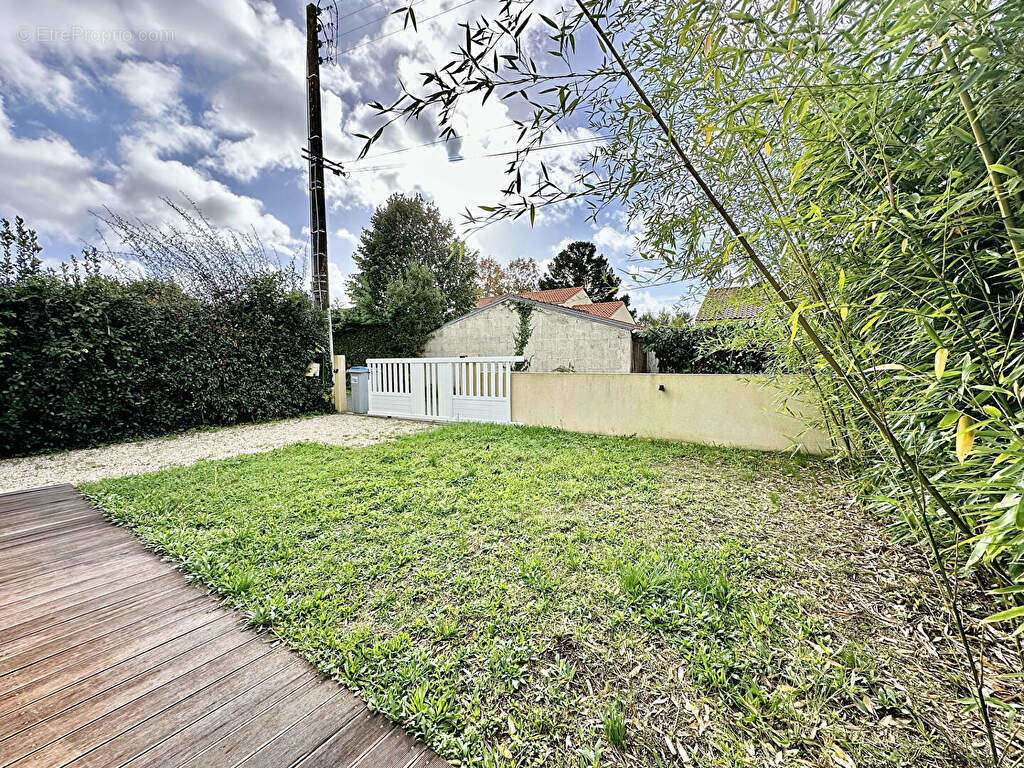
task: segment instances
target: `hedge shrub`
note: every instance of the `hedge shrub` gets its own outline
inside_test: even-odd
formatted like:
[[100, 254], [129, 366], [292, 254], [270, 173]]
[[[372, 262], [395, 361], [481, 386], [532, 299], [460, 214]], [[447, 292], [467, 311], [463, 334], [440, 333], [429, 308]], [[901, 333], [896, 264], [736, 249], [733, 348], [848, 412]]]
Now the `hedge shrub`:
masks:
[[289, 288], [281, 277], [269, 274], [249, 279], [244, 289], [232, 297], [211, 301], [195, 299], [166, 281], [119, 281], [96, 275], [83, 279], [38, 273], [0, 284], [0, 455], [13, 456], [55, 449], [70, 449], [206, 426], [258, 421], [328, 411], [327, 387], [321, 379], [305, 377], [310, 362], [320, 359], [325, 340], [323, 320], [306, 296]]
[[390, 357], [414, 357], [418, 351], [409, 348], [409, 344], [403, 344], [401, 339], [397, 338], [392, 326], [386, 323], [363, 322], [359, 320], [345, 318], [341, 311], [335, 311], [333, 317], [334, 354], [345, 356], [347, 367], [365, 365], [367, 358]]
[[645, 351], [655, 353], [658, 359], [659, 371], [663, 373], [734, 374], [752, 374], [765, 373], [775, 369], [778, 363], [776, 354], [767, 346], [751, 346], [748, 342], [737, 344], [737, 338], [743, 335], [739, 326], [727, 324], [695, 326], [662, 325], [650, 327], [641, 332], [641, 343]]

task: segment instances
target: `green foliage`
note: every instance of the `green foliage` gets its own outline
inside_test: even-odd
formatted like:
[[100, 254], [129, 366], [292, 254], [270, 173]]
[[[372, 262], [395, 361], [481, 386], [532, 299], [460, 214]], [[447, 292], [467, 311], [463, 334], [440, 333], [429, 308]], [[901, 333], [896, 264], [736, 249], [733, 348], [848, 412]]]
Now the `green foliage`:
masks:
[[411, 356], [419, 355], [430, 336], [444, 321], [445, 302], [432, 273], [425, 265], [411, 261], [403, 277], [391, 281], [387, 286], [384, 302], [384, 312], [394, 339], [408, 347]]
[[626, 294], [618, 295], [621, 281], [603, 255], [598, 255], [594, 243], [583, 241], [576, 241], [569, 244], [556, 255], [544, 276], [539, 281], [540, 290], [547, 290], [582, 286], [594, 303], [621, 300], [628, 305], [630, 297]]
[[436, 206], [417, 195], [410, 197], [395, 193], [371, 217], [370, 226], [363, 231], [352, 258], [359, 271], [348, 281], [349, 292], [357, 310], [370, 322], [384, 322], [388, 316], [387, 295], [389, 286], [396, 281], [403, 281], [411, 263], [421, 264], [432, 274], [444, 303], [442, 317], [445, 322], [466, 313], [473, 307], [476, 297], [476, 255], [466, 251], [464, 243], [458, 238], [451, 222], [442, 218]]
[[86, 259], [85, 275], [44, 272], [16, 243], [35, 243], [5, 224], [3, 231], [4, 255], [0, 302], [0, 455], [18, 455], [48, 450], [76, 448], [206, 426], [258, 421], [328, 410], [325, 385], [318, 379], [304, 376], [310, 363], [321, 359], [324, 338], [323, 322], [305, 295], [292, 291], [278, 273], [252, 278], [242, 293], [214, 301], [187, 296], [174, 283], [150, 280], [127, 282], [100, 276], [94, 257]]
[[477, 267], [477, 282], [480, 295], [491, 297], [534, 291], [538, 289], [539, 276], [537, 263], [533, 258], [522, 257], [514, 259], [504, 266], [491, 257], [480, 258]]
[[346, 356], [346, 367], [365, 365], [367, 358], [388, 357], [407, 357], [413, 355], [402, 339], [396, 339], [389, 324], [364, 322], [345, 310], [333, 309], [333, 329], [335, 354]]
[[[918, 617], [923, 631], [904, 634], [880, 607], [895, 595], [902, 605], [917, 607], [933, 587], [927, 575], [893, 582], [891, 564], [906, 553], [885, 547], [883, 533], [850, 506], [830, 463], [772, 454], [480, 424], [461, 423], [360, 449], [307, 445], [86, 485], [83, 489], [113, 516], [318, 666], [461, 765], [574, 767], [596, 745], [616, 744], [623, 764], [652, 768], [668, 764], [665, 737], [685, 746], [694, 766], [748, 766], [747, 744], [769, 744], [769, 755], [794, 751], [809, 765], [829, 765], [832, 744], [840, 744], [857, 766], [959, 765], [946, 741], [929, 736], [940, 725], [961, 720], [963, 709], [921, 676], [946, 649], [927, 640], [941, 634], [926, 608]], [[851, 561], [868, 555], [879, 567], [878, 583], [866, 589]], [[883, 713], [908, 723], [879, 726]]]
[[626, 721], [624, 712], [621, 703], [615, 702], [609, 706], [604, 715], [603, 722], [603, 727], [605, 735], [609, 742], [613, 747], [621, 749], [625, 747], [626, 743]]
[[692, 324], [694, 319], [692, 314], [687, 311], [680, 311], [664, 309], [655, 313], [649, 312], [645, 312], [637, 317], [637, 324], [644, 328], [658, 326], [687, 326]]
[[654, 352], [658, 359], [659, 371], [665, 373], [734, 374], [756, 374], [774, 371], [777, 367], [777, 354], [767, 345], [753, 343], [736, 325], [724, 324], [708, 325], [656, 325], [640, 331], [640, 339], [645, 352]]

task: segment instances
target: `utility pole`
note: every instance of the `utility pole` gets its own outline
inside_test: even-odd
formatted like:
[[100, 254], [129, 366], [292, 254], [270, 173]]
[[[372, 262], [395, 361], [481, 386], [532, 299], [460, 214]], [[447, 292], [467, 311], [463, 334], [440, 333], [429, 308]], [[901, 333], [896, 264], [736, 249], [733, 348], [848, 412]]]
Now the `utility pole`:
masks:
[[314, 304], [318, 310], [327, 312], [329, 359], [332, 385], [335, 377], [334, 366], [333, 333], [330, 305], [328, 273], [326, 206], [325, 199], [320, 81], [320, 51], [318, 7], [310, 2], [306, 7], [307, 54], [306, 59], [308, 141], [312, 288]]

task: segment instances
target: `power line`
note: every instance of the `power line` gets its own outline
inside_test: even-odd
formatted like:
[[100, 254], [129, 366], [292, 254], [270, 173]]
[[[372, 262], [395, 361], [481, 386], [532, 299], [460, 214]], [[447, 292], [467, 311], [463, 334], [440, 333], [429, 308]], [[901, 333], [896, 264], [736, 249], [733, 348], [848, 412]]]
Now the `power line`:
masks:
[[[342, 37], [364, 28], [371, 26], [379, 22], [384, 21], [394, 15], [395, 15], [395, 10], [355, 27], [353, 27], [342, 32], [339, 32], [338, 37]], [[413, 0], [405, 7], [411, 7], [420, 3], [424, 0]], [[401, 8], [396, 10], [402, 10]]]
[[375, 0], [375, 1], [342, 15], [338, 17], [339, 20], [351, 17], [371, 8], [375, 6], [390, 2], [390, 0]]
[[[382, 35], [351, 47], [337, 53], [338, 57], [367, 46], [384, 39], [403, 32], [407, 28], [402, 28]], [[423, 23], [432, 20], [470, 4], [477, 0], [464, 0], [464, 2], [426, 18], [419, 20], [418, 23]]]
[[[462, 160], [472, 160], [508, 156], [527, 151], [532, 152], [570, 147], [599, 142], [607, 141], [610, 137], [604, 135], [533, 147], [528, 150], [523, 149], [486, 153], [462, 158]], [[356, 168], [346, 168], [347, 173], [368, 172], [377, 172], [393, 170], [408, 167], [411, 163], [398, 163], [390, 165]]]

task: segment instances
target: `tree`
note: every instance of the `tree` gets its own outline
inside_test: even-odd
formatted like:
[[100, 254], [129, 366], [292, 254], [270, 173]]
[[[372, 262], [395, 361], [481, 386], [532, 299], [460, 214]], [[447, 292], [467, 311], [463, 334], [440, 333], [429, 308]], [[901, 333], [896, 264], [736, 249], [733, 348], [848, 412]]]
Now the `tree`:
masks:
[[432, 272], [424, 265], [417, 262], [410, 262], [403, 276], [391, 281], [386, 288], [384, 300], [384, 310], [396, 347], [403, 349], [409, 355], [416, 355], [420, 353], [433, 331], [444, 322], [445, 303]]
[[575, 241], [566, 246], [555, 258], [545, 275], [539, 281], [540, 290], [547, 290], [583, 286], [593, 302], [601, 302], [623, 300], [628, 306], [629, 300], [628, 294], [617, 295], [621, 282], [604, 256], [597, 254], [596, 247], [593, 243], [585, 241]]
[[411, 197], [395, 193], [372, 214], [370, 226], [363, 231], [353, 259], [359, 271], [349, 280], [348, 291], [356, 307], [367, 320], [380, 321], [387, 318], [386, 297], [389, 286], [394, 282], [404, 280], [411, 264], [417, 263], [425, 267], [432, 275], [443, 302], [443, 321], [449, 320], [466, 313], [473, 307], [476, 297], [476, 253], [468, 253], [462, 240], [458, 238], [451, 221], [442, 218], [437, 206], [417, 194]]
[[508, 265], [504, 267], [495, 260], [489, 257], [481, 258], [478, 264], [478, 285], [482, 296], [501, 296], [538, 290], [539, 272], [536, 262], [531, 258], [523, 257], [512, 260]]
[[657, 312], [646, 311], [637, 318], [637, 324], [645, 328], [660, 327], [680, 327], [693, 325], [693, 316], [689, 311], [680, 310], [663, 309]]

